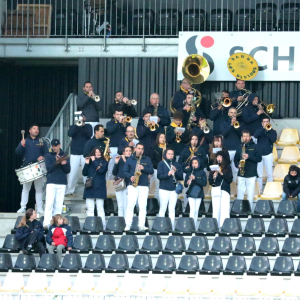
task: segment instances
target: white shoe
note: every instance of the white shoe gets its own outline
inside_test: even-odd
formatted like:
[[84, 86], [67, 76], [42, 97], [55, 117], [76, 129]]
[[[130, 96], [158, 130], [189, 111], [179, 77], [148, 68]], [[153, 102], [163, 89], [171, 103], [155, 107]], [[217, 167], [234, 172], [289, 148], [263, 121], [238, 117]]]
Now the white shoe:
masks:
[[18, 213], [25, 213], [26, 209], [25, 211], [25, 208], [21, 207], [17, 212]]
[[139, 231], [144, 231], [148, 230], [148, 228], [144, 226], [139, 226]]
[[42, 207], [41, 208], [37, 208], [37, 212], [40, 213], [44, 213], [44, 211]]
[[126, 226], [124, 230], [125, 231], [129, 231], [130, 229], [130, 227], [126, 225]]

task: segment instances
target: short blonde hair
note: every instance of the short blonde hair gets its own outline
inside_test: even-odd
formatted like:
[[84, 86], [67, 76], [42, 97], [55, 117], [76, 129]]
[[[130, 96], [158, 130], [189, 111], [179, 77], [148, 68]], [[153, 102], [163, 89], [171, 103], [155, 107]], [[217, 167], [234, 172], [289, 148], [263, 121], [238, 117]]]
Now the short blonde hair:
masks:
[[63, 219], [63, 223], [66, 224], [68, 224], [68, 222], [67, 218], [64, 217], [60, 214], [56, 214], [56, 215], [52, 217], [52, 219], [50, 223], [51, 225], [56, 224], [58, 224], [58, 219], [61, 219], [59, 218]]

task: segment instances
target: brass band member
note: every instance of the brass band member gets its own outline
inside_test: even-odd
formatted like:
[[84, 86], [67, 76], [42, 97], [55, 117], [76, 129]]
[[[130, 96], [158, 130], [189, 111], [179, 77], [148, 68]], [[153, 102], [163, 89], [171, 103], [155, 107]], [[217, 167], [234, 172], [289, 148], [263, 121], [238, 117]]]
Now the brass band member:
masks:
[[83, 153], [84, 157], [89, 157], [91, 152], [95, 147], [99, 147], [105, 149], [106, 145], [103, 141], [107, 141], [106, 137], [104, 135], [104, 129], [103, 125], [99, 124], [94, 127], [94, 134], [93, 138], [87, 141], [84, 147], [84, 149]]
[[245, 90], [245, 81], [240, 79], [236, 79], [235, 87], [236, 87], [234, 91], [232, 91], [229, 93], [229, 97], [234, 99], [234, 103], [235, 102], [233, 106], [235, 107], [237, 104], [237, 102], [244, 100], [243, 96], [245, 93], [244, 88]]
[[184, 78], [181, 83], [180, 89], [174, 94], [173, 101], [173, 108], [177, 110], [181, 110], [181, 112], [186, 104], [186, 98], [187, 94], [191, 91], [191, 83], [185, 78]]
[[224, 147], [223, 142], [223, 137], [220, 135], [215, 135], [211, 146], [209, 149], [209, 156], [208, 161], [209, 159], [208, 166], [208, 170], [210, 170], [209, 166], [212, 165], [216, 165], [217, 163], [217, 157], [216, 153], [220, 151], [223, 151], [224, 157], [228, 164], [230, 164], [230, 159], [228, 150]]
[[126, 135], [127, 136], [123, 138], [119, 141], [118, 148], [118, 154], [121, 155], [122, 155], [125, 149], [125, 147], [129, 146], [133, 148], [134, 148], [138, 140], [135, 139], [135, 128], [132, 126], [128, 126], [125, 133]]
[[[186, 96], [186, 103], [182, 110], [183, 116], [183, 118], [182, 122], [184, 127], [186, 127], [188, 125], [189, 121], [191, 122], [192, 120], [192, 125], [197, 124], [197, 120], [200, 118], [204, 118], [205, 116], [200, 107], [194, 107], [195, 111], [193, 114], [194, 114], [194, 117], [191, 117], [191, 110], [192, 112], [191, 106], [192, 108], [192, 103], [194, 96], [193, 94], [189, 93]], [[190, 119], [191, 118], [191, 121]]]
[[157, 169], [157, 176], [160, 182], [159, 186], [160, 204], [159, 217], [164, 217], [168, 205], [169, 209], [169, 216], [171, 220], [173, 231], [175, 228], [175, 209], [177, 201], [178, 195], [176, 192], [176, 187], [177, 181], [183, 179], [183, 171], [181, 165], [175, 161], [174, 151], [171, 149], [167, 149], [164, 156], [164, 160], [159, 163]]
[[133, 118], [137, 117], [137, 113], [134, 106], [131, 104], [130, 103], [128, 98], [123, 96], [123, 94], [121, 91], [117, 91], [115, 95], [114, 103], [110, 104], [109, 109], [109, 117], [113, 118], [113, 116], [116, 110], [120, 110], [123, 111], [124, 115], [130, 116]]
[[238, 151], [237, 149], [234, 159], [235, 165], [238, 169], [239, 167], [238, 178], [237, 195], [237, 199], [243, 200], [246, 189], [247, 191], [247, 197], [249, 201], [252, 209], [254, 195], [255, 183], [257, 175], [257, 165], [262, 159], [262, 158], [257, 145], [252, 141], [250, 133], [248, 130], [242, 130], [242, 144]]
[[127, 159], [123, 170], [123, 174], [128, 181], [128, 185], [127, 189], [128, 193], [128, 200], [126, 214], [126, 224], [125, 231], [129, 231], [131, 227], [132, 223], [134, 207], [137, 202], [139, 207], [139, 230], [144, 231], [148, 229], [145, 225], [147, 201], [149, 192], [148, 176], [154, 174], [153, 166], [150, 158], [144, 155], [144, 147], [142, 144], [138, 143], [135, 148], [135, 151], [133, 155]]

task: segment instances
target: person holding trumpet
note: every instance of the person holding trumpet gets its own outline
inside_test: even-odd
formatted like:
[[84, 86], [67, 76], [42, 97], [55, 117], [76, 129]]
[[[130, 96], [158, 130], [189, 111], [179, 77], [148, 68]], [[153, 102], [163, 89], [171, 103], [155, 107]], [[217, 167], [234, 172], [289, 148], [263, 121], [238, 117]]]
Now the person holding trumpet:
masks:
[[277, 133], [272, 127], [270, 123], [270, 118], [262, 114], [262, 118], [261, 127], [255, 130], [254, 136], [257, 140], [258, 149], [262, 157], [262, 161], [258, 163], [257, 168], [258, 177], [257, 180], [259, 184], [261, 193], [262, 193], [263, 183], [263, 169], [264, 165], [267, 175], [267, 182], [273, 182], [273, 145], [277, 139]]
[[188, 93], [186, 96], [186, 103], [182, 110], [183, 116], [182, 123], [184, 128], [185, 127], [187, 126], [190, 119], [191, 118], [193, 123], [197, 124], [197, 120], [201, 117], [201, 118], [206, 117], [200, 108], [195, 106], [195, 112], [193, 117], [191, 117], [191, 111], [192, 103], [194, 98], [194, 94]]
[[114, 104], [113, 102], [109, 107], [109, 117], [113, 117], [114, 114], [116, 110], [120, 110], [123, 111], [124, 115], [130, 116], [133, 118], [137, 117], [137, 113], [135, 109], [134, 105], [136, 105], [136, 101], [130, 100], [126, 97], [123, 96], [123, 92], [119, 91], [115, 94]]

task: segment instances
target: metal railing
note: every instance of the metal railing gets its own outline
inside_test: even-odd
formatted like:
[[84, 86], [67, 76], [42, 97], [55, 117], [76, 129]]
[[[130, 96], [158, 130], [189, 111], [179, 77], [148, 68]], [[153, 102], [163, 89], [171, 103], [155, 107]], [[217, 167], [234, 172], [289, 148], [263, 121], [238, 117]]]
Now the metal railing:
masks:
[[22, 0], [16, 1], [8, 0], [3, 1], [4, 5], [2, 14], [0, 6], [0, 21], [3, 37], [87, 37], [91, 38], [104, 37], [178, 37], [178, 31], [299, 31], [300, 25], [300, 3], [296, 0], [157, 0], [29, 0]]
[[71, 140], [71, 139], [68, 135], [68, 131], [71, 124], [72, 126], [74, 119], [74, 111], [75, 113], [77, 107], [76, 102], [77, 96], [72, 93], [68, 96], [68, 97], [60, 111], [54, 121], [47, 133], [45, 137], [51, 140], [55, 138], [59, 139], [61, 144], [61, 148], [66, 151], [68, 147]]

